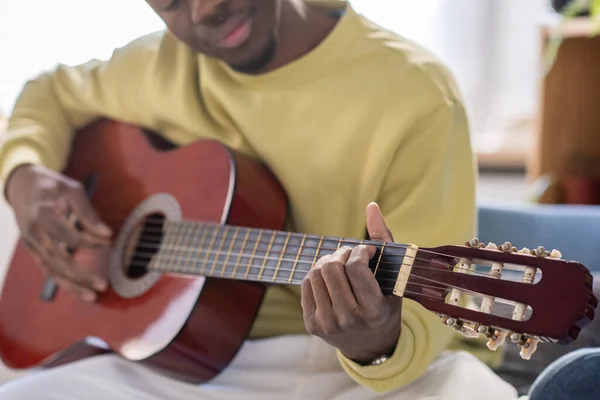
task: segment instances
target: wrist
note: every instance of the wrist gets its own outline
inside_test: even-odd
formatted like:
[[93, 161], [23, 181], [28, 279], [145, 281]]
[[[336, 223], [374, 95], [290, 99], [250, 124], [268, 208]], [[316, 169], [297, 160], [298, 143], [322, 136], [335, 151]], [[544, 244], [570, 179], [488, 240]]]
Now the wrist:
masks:
[[365, 341], [362, 345], [360, 349], [349, 349], [348, 351], [340, 350], [344, 356], [357, 363], [364, 366], [369, 365], [378, 365], [384, 362], [393, 355], [397, 346], [401, 332], [401, 323], [400, 321], [384, 333], [374, 333], [369, 341]]

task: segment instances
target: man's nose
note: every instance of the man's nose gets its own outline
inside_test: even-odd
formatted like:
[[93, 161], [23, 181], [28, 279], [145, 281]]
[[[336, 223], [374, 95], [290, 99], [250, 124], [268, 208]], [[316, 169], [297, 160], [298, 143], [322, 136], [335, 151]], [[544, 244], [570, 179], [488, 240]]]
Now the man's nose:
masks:
[[191, 19], [193, 24], [198, 24], [205, 21], [218, 18], [218, 15], [222, 13], [222, 10], [225, 5], [226, 0], [190, 0], [189, 2]]

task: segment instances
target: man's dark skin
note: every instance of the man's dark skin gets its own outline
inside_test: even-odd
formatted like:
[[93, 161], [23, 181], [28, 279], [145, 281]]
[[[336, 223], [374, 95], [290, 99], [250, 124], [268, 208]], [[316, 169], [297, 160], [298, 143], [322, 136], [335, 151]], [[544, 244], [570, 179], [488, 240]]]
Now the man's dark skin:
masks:
[[[269, 72], [303, 56], [317, 45], [335, 28], [337, 18], [310, 7], [299, 0], [146, 0], [164, 21], [171, 32], [195, 51], [221, 60], [236, 70], [250, 74]], [[86, 300], [95, 301], [98, 295], [107, 289], [107, 281], [87, 272], [68, 255], [66, 248], [79, 249], [106, 247], [110, 245], [112, 232], [103, 223], [87, 199], [80, 184], [42, 166], [23, 165], [13, 171], [6, 183], [7, 198], [13, 208], [25, 245], [45, 271], [63, 288], [74, 292]], [[322, 338], [350, 358], [360, 363], [368, 363], [378, 357], [390, 354], [394, 349], [400, 333], [401, 319], [401, 298], [384, 296], [367, 265], [375, 250], [373, 246], [360, 246], [353, 248], [341, 248], [332, 255], [321, 258], [302, 284], [302, 303], [305, 325], [308, 332]], [[377, 205], [370, 204], [367, 208], [366, 219], [367, 229], [372, 239], [390, 242], [394, 241]], [[74, 229], [66, 220], [70, 214], [76, 215], [83, 228], [81, 232]], [[237, 26], [251, 26], [250, 34], [241, 35]], [[240, 35], [245, 39], [240, 44]]]

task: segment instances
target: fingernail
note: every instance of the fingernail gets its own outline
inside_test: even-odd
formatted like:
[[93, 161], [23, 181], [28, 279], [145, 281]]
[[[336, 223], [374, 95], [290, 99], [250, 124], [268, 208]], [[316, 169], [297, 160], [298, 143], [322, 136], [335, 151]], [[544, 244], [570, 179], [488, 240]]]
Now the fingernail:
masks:
[[92, 292], [84, 292], [82, 296], [83, 300], [87, 301], [88, 302], [94, 302], [96, 299], [96, 294]]
[[99, 232], [103, 235], [109, 236], [112, 235], [112, 231], [107, 225], [103, 224], [99, 224], [98, 227]]
[[94, 282], [94, 288], [99, 291], [102, 292], [104, 292], [107, 288], [107, 282], [102, 280], [99, 280]]

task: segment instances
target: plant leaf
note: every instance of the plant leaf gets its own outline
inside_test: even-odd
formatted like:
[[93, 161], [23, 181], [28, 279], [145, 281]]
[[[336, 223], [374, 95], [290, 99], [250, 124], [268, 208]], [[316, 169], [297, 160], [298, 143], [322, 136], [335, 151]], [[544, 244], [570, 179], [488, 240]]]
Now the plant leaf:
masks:
[[590, 5], [590, 18], [592, 22], [592, 30], [591, 35], [594, 36], [598, 35], [600, 31], [600, 0], [592, 0], [592, 2]]
[[553, 66], [557, 56], [559, 48], [563, 41], [564, 37], [564, 32], [566, 24], [573, 18], [590, 7], [590, 14], [594, 9], [598, 14], [600, 11], [600, 0], [591, 0], [591, 5], [589, 0], [574, 0], [567, 4], [563, 11], [561, 12], [562, 18], [560, 23], [552, 32], [549, 39], [544, 57], [544, 75], [548, 74]]

